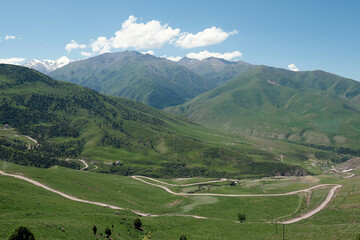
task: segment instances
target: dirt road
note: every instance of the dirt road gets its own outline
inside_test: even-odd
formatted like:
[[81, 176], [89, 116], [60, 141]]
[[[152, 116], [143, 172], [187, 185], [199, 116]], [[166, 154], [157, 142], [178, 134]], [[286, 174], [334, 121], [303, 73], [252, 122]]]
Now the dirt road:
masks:
[[[170, 185], [158, 180], [147, 177], [141, 176], [132, 176], [132, 178], [147, 184], [154, 186], [159, 187], [165, 190], [169, 193], [174, 195], [187, 196], [207, 196], [230, 197], [256, 197], [279, 196], [284, 196], [296, 194], [303, 192], [307, 192], [317, 188], [333, 186], [325, 200], [320, 206], [302, 216], [279, 223], [288, 224], [294, 223], [310, 217], [323, 209], [331, 200], [334, 195], [335, 191], [343, 185], [323, 184], [300, 190], [286, 193], [274, 194], [222, 194], [200, 193], [176, 193], [164, 186], [159, 185], [154, 183], [150, 183], [140, 178], [144, 178], [157, 182]], [[44, 189], [62, 196], [63, 197], [68, 199], [74, 201], [91, 204], [118, 210], [127, 210], [142, 216], [147, 217], [172, 216], [192, 217], [199, 219], [209, 219], [206, 217], [194, 215], [170, 214], [166, 214], [156, 215], [142, 212], [135, 210], [128, 209], [104, 203], [86, 200], [82, 199], [69, 195], [57, 190], [51, 188], [43, 184], [36, 181], [23, 176], [14, 174], [10, 174], [0, 171], [1, 175], [12, 177], [23, 180], [40, 187]], [[190, 185], [197, 185], [201, 184], [218, 182], [227, 181], [222, 178], [221, 180], [208, 181], [208, 182], [193, 183]], [[188, 186], [187, 184], [184, 186]]]

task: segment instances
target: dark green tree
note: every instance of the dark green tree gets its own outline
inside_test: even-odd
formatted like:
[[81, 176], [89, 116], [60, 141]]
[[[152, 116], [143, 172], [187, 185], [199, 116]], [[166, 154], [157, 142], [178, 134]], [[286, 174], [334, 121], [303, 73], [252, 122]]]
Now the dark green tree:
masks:
[[358, 233], [355, 238], [355, 240], [360, 240], [360, 233]]
[[106, 228], [105, 231], [106, 237], [109, 238], [111, 234], [111, 232], [110, 228]]
[[133, 226], [134, 224], [134, 227], [141, 230], [142, 224], [141, 220], [138, 218], [137, 217], [134, 221]]
[[35, 240], [35, 238], [32, 232], [26, 227], [21, 226], [16, 229], [15, 229], [8, 239], [9, 240]]
[[97, 227], [94, 225], [92, 229], [93, 229], [93, 232], [95, 236], [97, 232]]
[[238, 218], [241, 223], [246, 220], [246, 215], [242, 213], [238, 213]]
[[185, 235], [181, 235], [181, 236], [179, 240], [187, 240], [187, 237]]

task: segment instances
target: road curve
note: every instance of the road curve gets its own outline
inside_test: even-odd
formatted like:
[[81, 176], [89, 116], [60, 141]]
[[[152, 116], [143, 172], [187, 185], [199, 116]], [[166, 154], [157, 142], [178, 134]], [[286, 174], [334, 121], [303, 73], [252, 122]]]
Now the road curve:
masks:
[[296, 218], [281, 222], [279, 223], [285, 224], [289, 224], [297, 222], [310, 217], [317, 213], [326, 207], [326, 205], [330, 202], [334, 195], [337, 189], [338, 189], [343, 186], [341, 185], [335, 185], [330, 191], [327, 196], [325, 200], [316, 208], [309, 212], [297, 218]]
[[87, 169], [89, 166], [85, 160], [81, 159], [78, 160], [83, 163], [85, 166], [86, 167], [81, 168], [80, 171]]
[[[169, 193], [174, 195], [185, 196], [209, 196], [230, 197], [264, 197], [283, 196], [294, 195], [303, 192], [308, 192], [315, 189], [320, 188], [334, 186], [334, 184], [322, 184], [318, 185], [308, 188], [300, 190], [288, 192], [287, 193], [269, 194], [227, 194], [205, 193], [180, 193], [174, 192], [168, 188], [164, 186], [153, 183], [148, 182], [140, 178], [150, 179], [148, 180], [150, 180], [161, 183], [168, 184], [157, 180], [153, 179], [149, 177], [139, 176], [130, 176], [133, 178], [144, 183], [158, 187], [163, 189]], [[206, 182], [201, 182], [197, 183], [193, 183], [192, 185], [198, 185], [208, 183]], [[338, 186], [342, 186], [340, 185], [335, 185], [335, 187]], [[214, 182], [216, 181], [211, 181]], [[179, 185], [174, 185], [177, 186]]]

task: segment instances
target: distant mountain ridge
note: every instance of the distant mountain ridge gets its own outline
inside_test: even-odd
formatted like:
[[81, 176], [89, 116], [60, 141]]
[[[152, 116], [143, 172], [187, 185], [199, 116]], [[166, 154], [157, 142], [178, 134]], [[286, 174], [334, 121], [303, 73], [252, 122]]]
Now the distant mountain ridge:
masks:
[[217, 86], [221, 85], [235, 76], [241, 72], [249, 70], [254, 66], [248, 63], [241, 61], [230, 61], [223, 59], [212, 57], [201, 60], [188, 58], [186, 57], [178, 61], [178, 64], [182, 65], [186, 67], [190, 70], [198, 74], [203, 77], [215, 82]]
[[201, 76], [191, 71], [187, 68], [175, 62], [162, 58], [147, 54], [143, 54], [135, 51], [127, 51], [115, 53], [105, 53], [101, 55], [83, 60], [76, 61], [52, 72], [48, 75], [58, 80], [66, 81], [82, 85], [93, 89], [101, 93], [117, 96], [125, 97], [146, 103], [153, 107], [160, 108], [181, 104], [190, 99], [202, 93], [215, 87], [216, 83]]
[[40, 60], [34, 59], [24, 64], [25, 67], [28, 67], [38, 71], [42, 73], [47, 74], [70, 63], [74, 61], [72, 60], [71, 60], [65, 56], [63, 56], [56, 60], [50, 60], [48, 59], [44, 60]]

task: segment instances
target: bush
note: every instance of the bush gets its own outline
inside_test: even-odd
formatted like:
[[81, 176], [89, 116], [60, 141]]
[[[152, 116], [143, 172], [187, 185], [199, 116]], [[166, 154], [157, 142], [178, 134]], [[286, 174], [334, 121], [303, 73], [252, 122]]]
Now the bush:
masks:
[[106, 228], [105, 231], [106, 236], [108, 239], [111, 234], [111, 230], [108, 228]]
[[141, 229], [142, 225], [142, 223], [140, 219], [138, 218], [135, 219], [133, 224], [135, 228], [140, 229]]
[[238, 213], [238, 218], [241, 223], [246, 220], [246, 215], [242, 213]]
[[15, 229], [13, 233], [12, 233], [8, 239], [9, 240], [35, 240], [35, 238], [32, 232], [26, 227], [20, 226], [19, 228]]
[[187, 240], [187, 237], [184, 235], [182, 235], [179, 240]]

